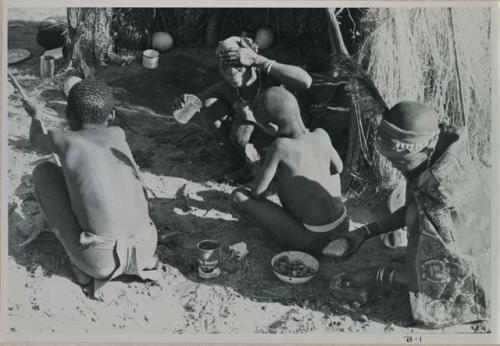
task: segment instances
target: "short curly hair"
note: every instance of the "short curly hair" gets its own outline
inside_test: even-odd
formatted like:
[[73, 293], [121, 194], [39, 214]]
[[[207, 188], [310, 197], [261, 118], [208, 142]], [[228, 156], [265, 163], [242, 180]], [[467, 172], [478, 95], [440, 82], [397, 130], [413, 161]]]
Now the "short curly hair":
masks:
[[72, 87], [69, 93], [67, 101], [67, 116], [71, 122], [73, 120], [73, 128], [77, 129], [81, 128], [83, 124], [90, 123], [97, 124], [101, 124], [105, 122], [112, 111], [114, 106], [114, 100], [112, 88], [100, 81], [87, 80], [83, 80]]

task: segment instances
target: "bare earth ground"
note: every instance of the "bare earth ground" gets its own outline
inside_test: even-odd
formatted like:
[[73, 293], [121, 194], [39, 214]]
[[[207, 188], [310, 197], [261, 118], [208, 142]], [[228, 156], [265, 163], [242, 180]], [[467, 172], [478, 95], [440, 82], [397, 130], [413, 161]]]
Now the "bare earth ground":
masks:
[[[87, 298], [71, 277], [68, 260], [62, 247], [51, 233], [45, 232], [27, 246], [19, 246], [36, 229], [46, 228], [32, 190], [31, 173], [36, 163], [44, 157], [32, 150], [28, 141], [29, 119], [22, 107], [19, 96], [9, 84], [8, 112], [9, 178], [9, 281], [8, 304], [10, 332], [17, 335], [148, 334], [175, 333], [191, 334], [208, 333], [234, 334], [259, 333], [295, 333], [326, 334], [366, 332], [373, 333], [431, 333], [411, 326], [407, 293], [403, 290], [373, 289], [373, 300], [364, 307], [352, 306], [332, 299], [328, 293], [328, 283], [334, 274], [344, 270], [386, 263], [403, 251], [384, 249], [379, 239], [372, 239], [348, 262], [340, 263], [321, 257], [319, 274], [307, 284], [294, 286], [280, 282], [271, 271], [270, 260], [276, 253], [285, 250], [262, 231], [243, 220], [229, 208], [228, 197], [235, 186], [215, 181], [215, 173], [222, 167], [224, 159], [220, 149], [196, 121], [184, 127], [176, 124], [170, 114], [171, 103], [174, 97], [184, 92], [197, 92], [217, 80], [211, 53], [200, 49], [176, 49], [162, 55], [160, 69], [147, 71], [137, 63], [124, 67], [104, 67], [96, 74], [114, 87], [117, 103], [117, 124], [125, 129], [131, 148], [144, 173], [146, 183], [155, 192], [150, 202], [153, 217], [159, 232], [158, 256], [164, 273], [158, 284], [136, 282], [128, 278], [111, 282], [106, 288], [106, 301], [101, 302]], [[45, 116], [46, 128], [63, 128], [65, 103], [60, 84], [74, 72], [68, 71], [48, 80], [39, 79], [38, 59], [34, 58], [9, 68], [31, 95], [57, 112], [58, 116]], [[195, 243], [206, 238], [217, 239], [222, 245], [222, 275], [218, 278], [207, 282], [197, 277]], [[9, 16], [9, 48], [30, 48], [36, 55], [41, 53], [34, 40], [38, 21], [52, 13], [40, 11], [38, 18], [24, 17], [20, 9]], [[385, 203], [379, 202], [369, 190], [357, 197], [353, 195], [347, 202], [352, 229], [385, 213]], [[242, 262], [230, 259], [228, 246], [241, 241], [247, 242], [250, 253]], [[445, 332], [471, 332], [480, 327], [471, 325], [452, 328]], [[29, 20], [11, 20], [17, 17]]]

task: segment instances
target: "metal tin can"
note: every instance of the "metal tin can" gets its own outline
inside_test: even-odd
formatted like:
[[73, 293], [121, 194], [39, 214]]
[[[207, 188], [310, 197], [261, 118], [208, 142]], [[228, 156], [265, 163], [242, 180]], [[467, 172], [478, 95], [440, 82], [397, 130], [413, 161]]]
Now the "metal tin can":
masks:
[[149, 49], [144, 51], [143, 52], [143, 67], [150, 69], [154, 69], [158, 67], [159, 59], [159, 52], [155, 50]]
[[54, 76], [55, 70], [55, 59], [53, 56], [49, 55], [44, 55], [40, 57], [40, 74], [41, 78], [51, 78]]
[[219, 267], [220, 257], [220, 243], [214, 240], [207, 239], [201, 241], [197, 243], [198, 255], [198, 273], [201, 278], [208, 279], [214, 278], [219, 276], [221, 272]]

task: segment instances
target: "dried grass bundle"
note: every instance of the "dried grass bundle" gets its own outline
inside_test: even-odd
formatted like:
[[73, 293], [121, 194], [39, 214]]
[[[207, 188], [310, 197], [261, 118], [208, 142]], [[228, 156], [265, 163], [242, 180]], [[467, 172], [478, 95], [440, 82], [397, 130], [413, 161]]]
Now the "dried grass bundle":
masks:
[[370, 31], [360, 52], [359, 61], [364, 65], [389, 107], [402, 100], [415, 100], [426, 104], [436, 109], [442, 120], [453, 124], [462, 125], [466, 124], [468, 129], [470, 150], [472, 157], [488, 165], [490, 152], [491, 116], [491, 8], [415, 8], [411, 9], [381, 8], [367, 9], [361, 24]]

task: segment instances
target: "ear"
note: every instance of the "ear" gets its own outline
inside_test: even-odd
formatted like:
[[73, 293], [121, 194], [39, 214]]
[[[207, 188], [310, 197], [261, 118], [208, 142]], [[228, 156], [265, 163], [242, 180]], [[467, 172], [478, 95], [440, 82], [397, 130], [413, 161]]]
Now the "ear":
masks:
[[113, 109], [109, 115], [108, 118], [108, 122], [113, 122], [115, 119], [116, 118], [115, 109]]
[[270, 122], [265, 125], [265, 126], [267, 130], [271, 133], [275, 135], [277, 135], [278, 131], [278, 126], [275, 124]]

